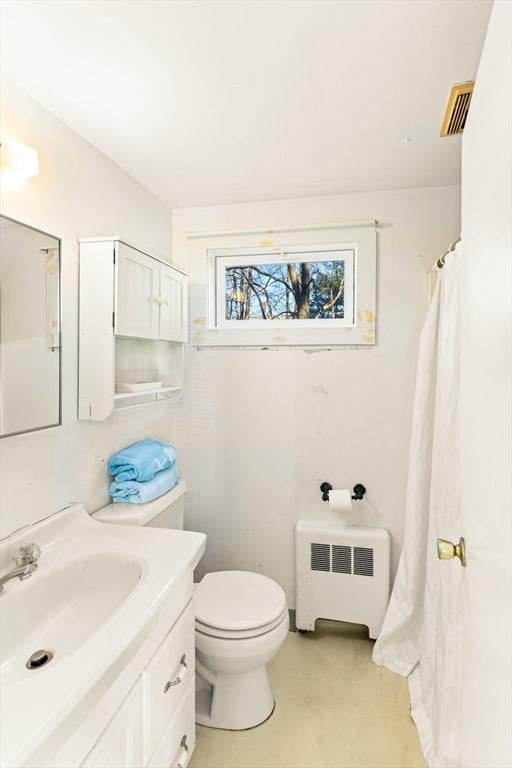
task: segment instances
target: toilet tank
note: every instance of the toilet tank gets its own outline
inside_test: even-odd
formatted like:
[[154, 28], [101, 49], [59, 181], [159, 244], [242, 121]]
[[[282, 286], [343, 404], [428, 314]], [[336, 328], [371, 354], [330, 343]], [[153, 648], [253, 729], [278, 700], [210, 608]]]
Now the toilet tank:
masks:
[[96, 521], [116, 524], [144, 526], [182, 530], [184, 522], [184, 498], [187, 488], [185, 481], [181, 480], [173, 489], [154, 500], [146, 504], [110, 503], [91, 515]]

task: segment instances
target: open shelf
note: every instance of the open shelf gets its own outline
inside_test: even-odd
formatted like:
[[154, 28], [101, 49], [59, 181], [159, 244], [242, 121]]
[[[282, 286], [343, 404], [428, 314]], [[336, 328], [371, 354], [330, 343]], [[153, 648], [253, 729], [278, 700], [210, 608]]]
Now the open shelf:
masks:
[[118, 392], [114, 383], [113, 410], [118, 411], [144, 405], [178, 402], [182, 394], [183, 376], [183, 359], [184, 347], [183, 343], [158, 340], [133, 339], [115, 336], [115, 382], [144, 381], [150, 382], [161, 381], [163, 386], [133, 392]]
[[132, 392], [115, 392], [114, 396], [114, 400], [132, 400], [135, 398], [145, 397], [174, 392], [180, 392], [182, 388], [178, 386], [170, 386], [163, 386], [158, 388]]

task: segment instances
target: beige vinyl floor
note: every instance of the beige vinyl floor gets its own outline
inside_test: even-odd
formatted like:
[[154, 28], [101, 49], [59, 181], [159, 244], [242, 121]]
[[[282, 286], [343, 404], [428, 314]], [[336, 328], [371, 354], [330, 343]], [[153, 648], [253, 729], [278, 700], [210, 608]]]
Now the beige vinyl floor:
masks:
[[237, 732], [209, 729], [197, 725], [197, 745], [189, 765], [193, 768], [425, 768], [415, 727], [409, 713], [409, 694], [406, 680], [370, 662], [373, 643], [368, 640], [367, 630], [359, 626], [318, 621], [316, 633], [304, 635], [289, 633], [282, 648], [268, 667], [276, 703], [275, 711], [268, 721], [253, 730]]

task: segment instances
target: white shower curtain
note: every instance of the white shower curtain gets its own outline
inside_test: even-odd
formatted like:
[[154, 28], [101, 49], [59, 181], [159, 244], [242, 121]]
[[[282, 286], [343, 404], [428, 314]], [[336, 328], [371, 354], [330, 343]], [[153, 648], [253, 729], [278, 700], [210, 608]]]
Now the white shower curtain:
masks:
[[411, 713], [416, 723], [424, 755], [431, 768], [444, 768], [460, 765], [459, 713], [460, 639], [457, 605], [460, 592], [461, 568], [437, 559], [436, 541], [438, 537], [451, 539], [458, 532], [460, 489], [459, 464], [459, 369], [461, 245], [447, 257], [430, 305], [420, 341], [410, 454], [403, 547], [399, 567], [386, 617], [373, 653], [374, 662], [409, 678]]

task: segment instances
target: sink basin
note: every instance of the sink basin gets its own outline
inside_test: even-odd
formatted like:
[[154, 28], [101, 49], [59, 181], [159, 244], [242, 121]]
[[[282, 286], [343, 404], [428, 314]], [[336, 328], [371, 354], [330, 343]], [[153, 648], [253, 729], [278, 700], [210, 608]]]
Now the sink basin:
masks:
[[[2, 615], [1, 630], [2, 665], [1, 670], [5, 685], [29, 676], [42, 674], [91, 638], [135, 589], [141, 577], [142, 569], [137, 561], [119, 554], [107, 553], [74, 560], [49, 573], [36, 571], [30, 578], [22, 582], [15, 580], [9, 582], [0, 598]], [[25, 665], [32, 653], [41, 649], [50, 652], [54, 657], [48, 664], [36, 670], [28, 670]]]
[[[72, 505], [0, 540], [0, 572], [3, 576], [12, 568], [16, 549], [34, 542], [42, 550], [37, 571], [25, 581], [14, 580], [6, 582], [0, 598], [0, 765], [15, 767], [79, 766], [157, 649], [193, 592], [192, 573], [205, 549], [205, 534], [110, 524], [95, 521], [79, 503]], [[29, 660], [36, 668], [29, 669], [26, 665]]]

